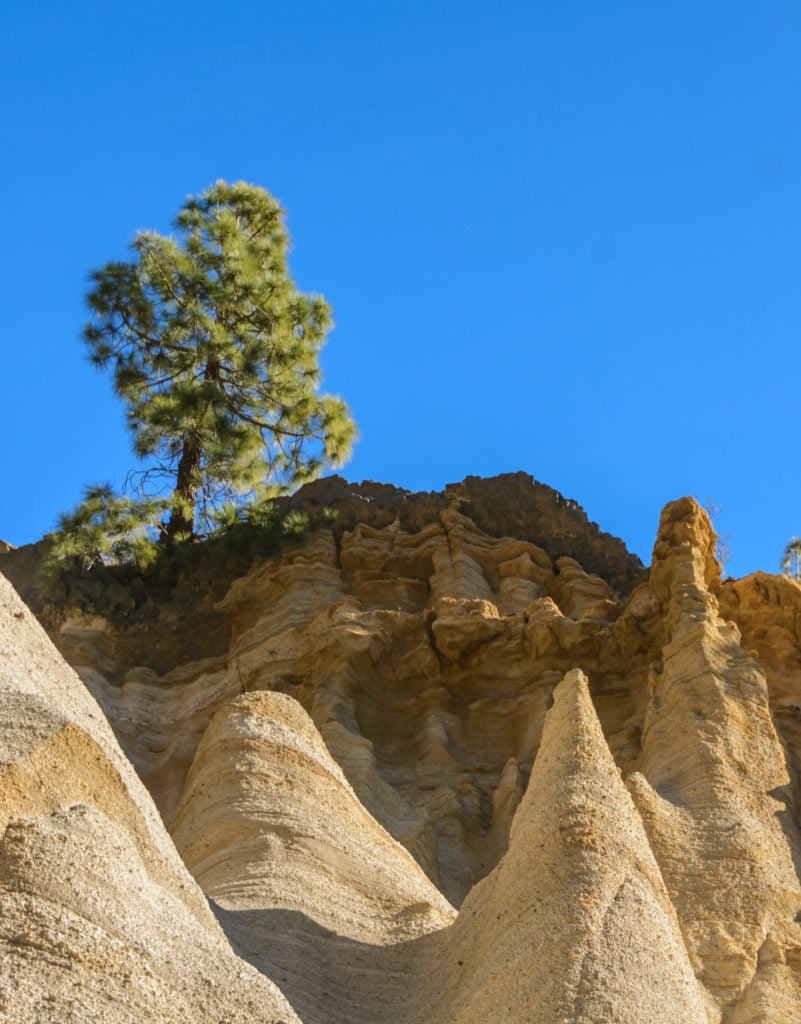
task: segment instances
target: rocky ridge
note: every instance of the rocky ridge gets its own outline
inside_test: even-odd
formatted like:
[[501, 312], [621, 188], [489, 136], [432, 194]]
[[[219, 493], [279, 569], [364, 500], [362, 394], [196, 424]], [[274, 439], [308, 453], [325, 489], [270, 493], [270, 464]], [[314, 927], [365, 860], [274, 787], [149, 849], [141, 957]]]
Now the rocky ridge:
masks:
[[[768, 574], [721, 582], [709, 518], [690, 498], [669, 504], [662, 515], [650, 572], [560, 495], [517, 473], [486, 482], [472, 478], [437, 495], [411, 495], [390, 487], [321, 480], [287, 501], [287, 510], [333, 509], [308, 535], [228, 581], [200, 580], [160, 603], [112, 583], [64, 607], [47, 606], [32, 579], [32, 550], [0, 555], [0, 567], [29, 601], [81, 684], [10, 589], [3, 590], [3, 691], [7, 725], [0, 751], [5, 813], [0, 868], [4, 1010], [12, 1020], [140, 1020], [164, 999], [188, 1020], [229, 1019], [470, 1024], [475, 1021], [777, 1022], [801, 1019], [801, 904], [798, 770], [801, 756], [801, 586]], [[66, 973], [92, 996], [80, 1012]], [[183, 959], [193, 936], [201, 951], [191, 965]], [[202, 1003], [207, 986], [221, 1001]]]

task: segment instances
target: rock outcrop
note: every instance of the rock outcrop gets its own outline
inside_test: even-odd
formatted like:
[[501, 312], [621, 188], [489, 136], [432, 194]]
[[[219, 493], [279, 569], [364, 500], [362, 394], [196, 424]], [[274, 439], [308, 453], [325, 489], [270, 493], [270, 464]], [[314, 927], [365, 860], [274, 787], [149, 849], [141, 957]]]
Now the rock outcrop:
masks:
[[[279, 982], [305, 1023], [392, 1019], [408, 988], [408, 975], [392, 957], [393, 949], [448, 926], [456, 914], [405, 849], [386, 832], [365, 809], [328, 752], [317, 729], [297, 701], [280, 693], [254, 692], [223, 705], [212, 718], [195, 757], [172, 828], [176, 846], [201, 888], [221, 909], [227, 932], [242, 954]], [[383, 977], [375, 990], [364, 986], [365, 974]]]
[[[711, 592], [719, 577], [708, 519], [695, 503], [687, 499], [670, 504], [663, 514], [650, 583], [662, 605], [666, 633], [661, 670], [653, 674], [638, 774], [633, 784], [653, 846], [681, 922], [687, 946], [701, 981], [725, 1008], [737, 1002], [747, 985], [760, 988], [761, 973], [779, 963], [801, 959], [801, 890], [794, 858], [801, 852], [799, 829], [791, 808], [792, 798], [786, 753], [773, 724], [765, 675], [757, 660], [741, 647], [738, 625], [721, 619], [717, 600]], [[781, 1002], [786, 997], [779, 986], [776, 991]], [[772, 1012], [767, 1019], [782, 1019]]]
[[585, 1024], [615, 1021], [642, 1024], [705, 1024], [707, 1017], [701, 990], [692, 971], [675, 914], [637, 812], [605, 742], [583, 674], [574, 669], [556, 686], [528, 788], [512, 824], [508, 849], [496, 869], [471, 890], [451, 931], [447, 963], [457, 963], [458, 970], [445, 971], [434, 981], [432, 1019], [470, 1024], [499, 1019], [510, 1021], [568, 1021]]
[[310, 535], [226, 576], [201, 564], [171, 590], [119, 578], [81, 580], [68, 602], [48, 603], [34, 581], [35, 549], [0, 554], [0, 567], [26, 596], [83, 685], [62, 662], [24, 606], [8, 593], [2, 628], [0, 923], [8, 1020], [142, 1020], [163, 1003], [174, 1018], [408, 1024], [661, 1022], [763, 1024], [801, 1020], [801, 834], [801, 585], [765, 574], [721, 582], [709, 518], [690, 498], [672, 503], [663, 512], [650, 572], [557, 493], [519, 474], [486, 481], [470, 479], [439, 494], [413, 495], [386, 486], [320, 481], [287, 500], [286, 509], [310, 515]]
[[298, 1019], [274, 984], [234, 953], [200, 890], [180, 860], [147, 792], [122, 754], [101, 711], [72, 670], [67, 667], [5, 579], [0, 579], [0, 830], [0, 1019], [10, 1022], [167, 1021], [208, 1020], [290, 1022]]

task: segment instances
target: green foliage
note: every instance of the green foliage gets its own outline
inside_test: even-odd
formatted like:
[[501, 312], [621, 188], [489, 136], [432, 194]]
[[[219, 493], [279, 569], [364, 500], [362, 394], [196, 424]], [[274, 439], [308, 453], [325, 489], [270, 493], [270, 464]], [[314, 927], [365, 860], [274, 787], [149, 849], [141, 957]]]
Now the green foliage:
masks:
[[303, 539], [308, 532], [310, 525], [309, 517], [306, 513], [299, 511], [294, 511], [287, 514], [282, 521], [282, 530], [285, 535], [294, 539]]
[[797, 537], [792, 537], [784, 549], [781, 565], [782, 572], [786, 575], [798, 581], [801, 576], [801, 538]]
[[276, 546], [282, 535], [281, 517], [273, 501], [242, 505], [230, 504], [221, 507], [215, 515], [215, 531], [212, 537], [214, 543], [233, 548], [267, 552]]
[[178, 239], [140, 232], [131, 244], [132, 258], [126, 262], [112, 262], [92, 273], [88, 301], [92, 317], [83, 335], [96, 366], [111, 371], [116, 391], [127, 405], [127, 417], [137, 455], [148, 463], [147, 480], [165, 481], [173, 502], [168, 535], [207, 526], [215, 508], [230, 500], [263, 498], [271, 488], [280, 490], [316, 476], [324, 465], [338, 465], [348, 457], [355, 429], [345, 404], [338, 398], [318, 393], [320, 378], [319, 353], [331, 323], [331, 309], [321, 296], [300, 294], [289, 274], [286, 259], [288, 241], [279, 204], [264, 190], [242, 182], [231, 185], [221, 181], [185, 203], [174, 221]]
[[163, 500], [115, 496], [110, 484], [86, 487], [82, 501], [73, 512], [60, 515], [56, 532], [47, 535], [48, 549], [44, 565], [44, 577], [52, 581], [58, 580], [66, 572], [82, 572], [98, 565], [125, 562], [139, 568], [146, 568], [153, 564], [157, 550], [156, 542], [166, 504]]
[[116, 392], [126, 406], [127, 422], [141, 467], [126, 482], [136, 497], [114, 497], [108, 489], [95, 489], [75, 512], [65, 516], [50, 547], [54, 557], [82, 562], [137, 559], [141, 545], [159, 538], [169, 543], [247, 524], [273, 529], [263, 501], [317, 475], [326, 466], [337, 466], [348, 458], [356, 429], [343, 400], [320, 392], [319, 354], [331, 324], [331, 308], [321, 296], [299, 292], [287, 267], [288, 240], [279, 203], [263, 189], [242, 182], [231, 184], [219, 181], [200, 195], [188, 199], [174, 219], [175, 237], [140, 231], [130, 245], [131, 259], [111, 262], [92, 272], [87, 299], [91, 316], [83, 335], [93, 364], [110, 372]]
[[276, 533], [279, 523], [279, 514], [273, 501], [248, 505], [244, 509], [244, 521], [251, 527], [271, 536]]

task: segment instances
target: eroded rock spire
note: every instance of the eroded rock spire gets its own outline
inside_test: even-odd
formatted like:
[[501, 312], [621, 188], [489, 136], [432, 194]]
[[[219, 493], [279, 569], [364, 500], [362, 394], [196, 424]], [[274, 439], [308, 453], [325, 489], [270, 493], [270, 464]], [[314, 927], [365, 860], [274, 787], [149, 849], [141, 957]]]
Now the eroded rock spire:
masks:
[[608, 749], [581, 671], [569, 672], [555, 690], [527, 790], [513, 821], [507, 851], [494, 871], [471, 891], [449, 936], [451, 965], [431, 1019], [459, 1024], [478, 1024], [487, 1020], [536, 1021], [540, 1024], [600, 1024], [611, 1021], [629, 1024], [707, 1024], [705, 1006], [686, 953], [676, 918], [637, 812]]

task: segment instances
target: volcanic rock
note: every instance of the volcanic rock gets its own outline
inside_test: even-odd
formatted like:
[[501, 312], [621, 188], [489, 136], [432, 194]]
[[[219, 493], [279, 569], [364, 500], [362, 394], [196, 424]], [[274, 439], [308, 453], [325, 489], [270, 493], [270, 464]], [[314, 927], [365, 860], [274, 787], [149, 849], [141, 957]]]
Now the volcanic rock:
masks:
[[309, 533], [257, 558], [210, 541], [173, 581], [142, 579], [111, 567], [71, 580], [61, 595], [48, 595], [36, 578], [40, 546], [2, 552], [0, 567], [29, 602], [51, 639], [5, 584], [0, 619], [0, 934], [0, 1021], [297, 1020], [310, 1024], [471, 1024], [475, 1022], [789, 1024], [801, 1019], [801, 585], [766, 573], [722, 582], [709, 517], [689, 498], [666, 506], [649, 571], [566, 498], [518, 473], [418, 496], [387, 485], [317, 481], [281, 505], [309, 517]]

